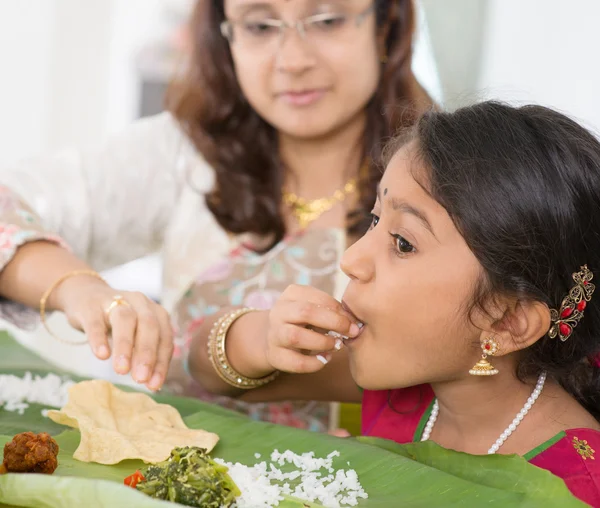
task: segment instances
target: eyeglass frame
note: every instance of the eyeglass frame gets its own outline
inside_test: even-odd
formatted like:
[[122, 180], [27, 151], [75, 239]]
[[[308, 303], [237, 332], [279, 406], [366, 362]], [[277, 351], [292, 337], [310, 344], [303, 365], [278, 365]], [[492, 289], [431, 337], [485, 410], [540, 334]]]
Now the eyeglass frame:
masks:
[[[295, 29], [303, 40], [306, 40], [306, 34], [305, 25], [315, 23], [326, 19], [331, 13], [323, 13], [310, 16], [290, 23], [281, 19], [269, 19], [264, 21], [272, 22], [266, 24], [279, 30], [278, 37], [283, 38], [286, 29]], [[226, 19], [220, 23], [220, 31], [222, 36], [231, 44], [233, 41], [233, 28], [235, 24], [241, 23], [241, 20], [232, 20]], [[355, 26], [360, 26], [369, 15], [375, 10], [376, 2], [372, 2], [369, 6], [362, 11], [348, 18], [355, 20]]]

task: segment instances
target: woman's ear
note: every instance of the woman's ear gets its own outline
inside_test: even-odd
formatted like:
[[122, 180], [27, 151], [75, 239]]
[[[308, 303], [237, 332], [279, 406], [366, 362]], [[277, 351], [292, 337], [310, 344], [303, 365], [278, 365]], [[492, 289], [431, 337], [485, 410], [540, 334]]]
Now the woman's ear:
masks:
[[491, 330], [482, 331], [481, 341], [492, 334], [500, 346], [497, 356], [501, 356], [525, 349], [535, 343], [547, 333], [551, 325], [550, 311], [547, 305], [538, 301], [528, 300], [514, 300], [507, 305], [501, 318], [492, 323]]

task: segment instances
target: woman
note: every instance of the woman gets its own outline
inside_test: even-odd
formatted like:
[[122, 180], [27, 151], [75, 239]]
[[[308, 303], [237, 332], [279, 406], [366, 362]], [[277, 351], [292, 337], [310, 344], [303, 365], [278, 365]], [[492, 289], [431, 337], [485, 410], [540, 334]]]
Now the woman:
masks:
[[213, 391], [238, 396], [247, 401], [289, 399], [362, 400], [363, 434], [407, 442], [431, 439], [442, 446], [472, 454], [515, 453], [563, 478], [574, 494], [594, 506], [600, 506], [600, 465], [595, 453], [600, 449], [600, 306], [592, 279], [600, 270], [600, 143], [586, 130], [559, 113], [535, 105], [517, 108], [490, 102], [447, 113], [426, 113], [409, 135], [390, 146], [388, 167], [381, 181], [370, 230], [344, 253], [342, 268], [350, 279], [341, 303], [315, 288], [295, 286], [288, 289], [270, 312], [245, 310], [222, 315], [208, 339], [198, 335], [189, 360], [195, 377]]
[[[104, 360], [111, 355], [115, 370], [123, 375], [131, 370], [134, 379], [156, 391], [165, 381], [173, 344], [166, 311], [140, 294], [115, 291], [90, 270], [101, 270], [161, 249], [164, 257], [164, 307], [175, 312], [178, 331], [175, 347], [176, 357], [184, 356], [191, 332], [200, 326], [204, 317], [224, 307], [245, 302], [267, 307], [290, 282], [311, 283], [334, 295], [341, 291], [337, 269], [339, 254], [363, 226], [361, 220], [373, 202], [378, 169], [368, 156], [377, 152], [379, 141], [414, 120], [414, 110], [430, 103], [411, 72], [411, 48], [414, 25], [413, 3], [408, 0], [265, 1], [261, 2], [200, 0], [193, 16], [193, 54], [187, 77], [170, 91], [170, 113], [141, 121], [94, 153], [69, 152], [50, 159], [26, 163], [2, 173], [3, 191], [0, 296], [33, 308], [62, 310], [74, 326], [84, 331], [95, 355]], [[248, 406], [236, 403], [237, 407], [259, 418], [323, 430], [327, 425], [327, 405]], [[189, 379], [175, 363], [168, 386], [178, 393], [189, 392]], [[4, 304], [3, 315], [26, 326], [24, 311]], [[109, 329], [113, 340], [112, 352], [108, 339]]]

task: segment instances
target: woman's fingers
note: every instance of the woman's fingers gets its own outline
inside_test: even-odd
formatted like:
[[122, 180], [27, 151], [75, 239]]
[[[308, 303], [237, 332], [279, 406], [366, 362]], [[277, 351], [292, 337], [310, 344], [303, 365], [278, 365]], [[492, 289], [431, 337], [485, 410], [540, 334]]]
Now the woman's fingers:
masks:
[[132, 377], [139, 383], [147, 383], [150, 379], [156, 365], [160, 340], [160, 327], [155, 309], [155, 304], [149, 300], [146, 296], [141, 294], [132, 293], [128, 295], [128, 301], [135, 311], [136, 317], [136, 325], [131, 364], [132, 368]]
[[81, 328], [85, 334], [93, 352], [99, 359], [104, 360], [109, 359], [111, 352], [108, 340], [108, 330], [103, 313], [94, 308], [93, 310], [89, 312], [81, 319], [81, 323], [77, 324], [76, 327]]
[[173, 331], [168, 313], [160, 306], [141, 293], [133, 292], [123, 292], [119, 294], [107, 287], [104, 291], [98, 291], [96, 287], [90, 295], [80, 295], [65, 311], [70, 324], [84, 332], [92, 350], [99, 359], [105, 360], [111, 357], [111, 345], [108, 338], [112, 337], [112, 358], [114, 370], [121, 375], [131, 372], [133, 379], [155, 390], [159, 390], [166, 378], [173, 351]]
[[167, 376], [168, 371], [173, 353], [174, 346], [173, 341], [173, 331], [169, 315], [162, 307], [156, 305], [157, 317], [160, 330], [160, 338], [157, 350], [157, 359], [154, 370], [147, 385], [149, 389], [156, 391], [161, 388]]
[[113, 366], [115, 371], [120, 374], [127, 374], [131, 369], [133, 352], [135, 341], [137, 322], [137, 314], [131, 305], [120, 304], [114, 307], [107, 316], [111, 331], [113, 342]]

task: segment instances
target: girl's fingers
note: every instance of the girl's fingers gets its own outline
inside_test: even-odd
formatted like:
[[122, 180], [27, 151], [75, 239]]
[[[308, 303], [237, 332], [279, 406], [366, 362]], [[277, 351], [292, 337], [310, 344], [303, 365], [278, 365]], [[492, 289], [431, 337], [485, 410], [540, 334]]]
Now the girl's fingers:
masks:
[[359, 326], [348, 316], [340, 311], [320, 306], [320, 305], [305, 301], [283, 301], [278, 304], [277, 312], [277, 316], [280, 321], [300, 325], [307, 325], [325, 332], [332, 331], [337, 333], [343, 336], [352, 337], [356, 336], [360, 330]]

